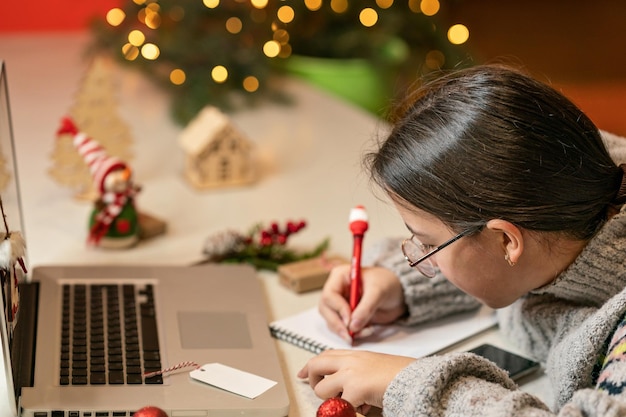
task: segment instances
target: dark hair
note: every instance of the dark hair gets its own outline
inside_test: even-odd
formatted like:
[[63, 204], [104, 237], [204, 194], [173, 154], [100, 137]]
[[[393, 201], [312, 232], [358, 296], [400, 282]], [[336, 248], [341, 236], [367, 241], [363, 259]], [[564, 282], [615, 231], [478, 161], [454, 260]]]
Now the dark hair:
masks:
[[485, 65], [456, 71], [422, 85], [409, 99], [408, 104], [396, 120], [389, 135], [376, 152], [367, 154], [364, 160], [370, 171], [372, 180], [384, 189], [396, 201], [432, 214], [456, 231], [479, 227], [494, 218], [504, 219], [528, 230], [562, 232], [576, 239], [590, 239], [606, 220], [609, 207], [621, 183], [622, 171], [611, 159], [598, 130], [591, 120], [567, 98], [553, 88], [515, 70], [503, 66]]

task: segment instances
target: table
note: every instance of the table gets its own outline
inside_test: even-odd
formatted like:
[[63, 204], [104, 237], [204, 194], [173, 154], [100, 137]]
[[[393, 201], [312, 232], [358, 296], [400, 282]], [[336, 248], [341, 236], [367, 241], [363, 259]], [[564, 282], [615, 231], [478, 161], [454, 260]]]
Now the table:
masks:
[[[117, 251], [88, 248], [85, 244], [90, 204], [74, 200], [71, 191], [55, 183], [47, 173], [51, 165], [50, 157], [60, 119], [71, 107], [88, 63], [83, 58], [89, 39], [89, 34], [79, 33], [0, 35], [0, 57], [7, 66], [10, 98], [23, 207], [24, 225], [30, 267], [57, 264], [162, 264], [185, 265], [200, 261], [203, 242], [209, 235], [228, 229], [246, 231], [255, 223], [305, 219], [309, 225], [289, 242], [297, 247], [311, 248], [325, 238], [330, 237], [330, 253], [350, 256], [352, 240], [347, 224], [348, 211], [357, 204], [365, 205], [370, 220], [365, 245], [384, 237], [406, 235], [407, 231], [391, 204], [372, 191], [368, 179], [361, 170], [360, 158], [387, 129], [386, 124], [366, 112], [294, 79], [281, 79], [281, 86], [295, 101], [289, 106], [269, 102], [257, 108], [244, 110], [231, 115], [233, 122], [255, 143], [262, 161], [262, 175], [257, 183], [246, 187], [199, 191], [192, 188], [183, 177], [183, 151], [178, 145], [177, 136], [183, 128], [170, 120], [167, 96], [137, 72], [115, 65], [112, 74], [119, 88], [119, 113], [133, 133], [135, 158], [130, 163], [143, 189], [136, 202], [140, 209], [168, 221], [167, 234], [145, 242], [132, 249]], [[283, 342], [276, 341], [291, 399], [290, 417], [313, 416], [320, 402], [305, 383], [295, 378], [297, 372], [312, 354]], [[282, 286], [275, 273], [259, 272], [266, 292], [269, 320], [282, 318], [317, 304], [319, 291], [296, 294]], [[486, 341], [515, 350], [504, 341], [496, 329], [450, 349], [465, 349]], [[523, 389], [549, 399], [547, 378], [541, 376], [526, 383]]]

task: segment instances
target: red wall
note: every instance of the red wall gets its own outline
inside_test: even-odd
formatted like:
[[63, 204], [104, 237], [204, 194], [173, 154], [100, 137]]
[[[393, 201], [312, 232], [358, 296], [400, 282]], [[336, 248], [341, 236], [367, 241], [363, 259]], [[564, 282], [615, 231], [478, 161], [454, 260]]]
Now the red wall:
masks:
[[4, 0], [2, 6], [0, 16], [0, 32], [39, 32], [62, 31], [76, 31], [86, 29], [91, 19], [95, 17], [103, 18], [108, 10], [121, 4], [122, 0]]

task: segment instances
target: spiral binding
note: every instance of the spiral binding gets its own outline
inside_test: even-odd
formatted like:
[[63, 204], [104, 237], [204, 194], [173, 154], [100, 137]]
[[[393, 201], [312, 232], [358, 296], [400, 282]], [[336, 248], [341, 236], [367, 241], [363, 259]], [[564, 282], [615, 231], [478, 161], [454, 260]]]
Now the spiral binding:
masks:
[[301, 336], [277, 327], [275, 326], [270, 326], [270, 331], [271, 335], [277, 339], [284, 341], [309, 351], [313, 353], [318, 354], [326, 350], [332, 349], [330, 347], [306, 337]]

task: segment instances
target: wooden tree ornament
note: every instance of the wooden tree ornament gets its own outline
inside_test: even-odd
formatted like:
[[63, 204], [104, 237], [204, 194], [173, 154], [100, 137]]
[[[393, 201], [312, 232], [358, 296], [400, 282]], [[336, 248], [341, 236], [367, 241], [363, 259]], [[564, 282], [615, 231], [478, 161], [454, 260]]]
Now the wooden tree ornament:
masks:
[[[125, 161], [130, 161], [133, 155], [131, 151], [132, 141], [129, 128], [125, 122], [118, 116], [118, 105], [115, 95], [116, 90], [110, 68], [110, 62], [101, 57], [94, 59], [87, 71], [76, 96], [75, 102], [69, 113], [75, 122], [88, 136], [96, 138], [109, 155], [114, 156]], [[71, 135], [65, 134], [57, 136], [51, 156], [53, 163], [49, 173], [56, 182], [74, 190], [76, 199], [93, 201], [99, 193], [94, 188], [93, 181], [86, 163], [73, 144]]]

